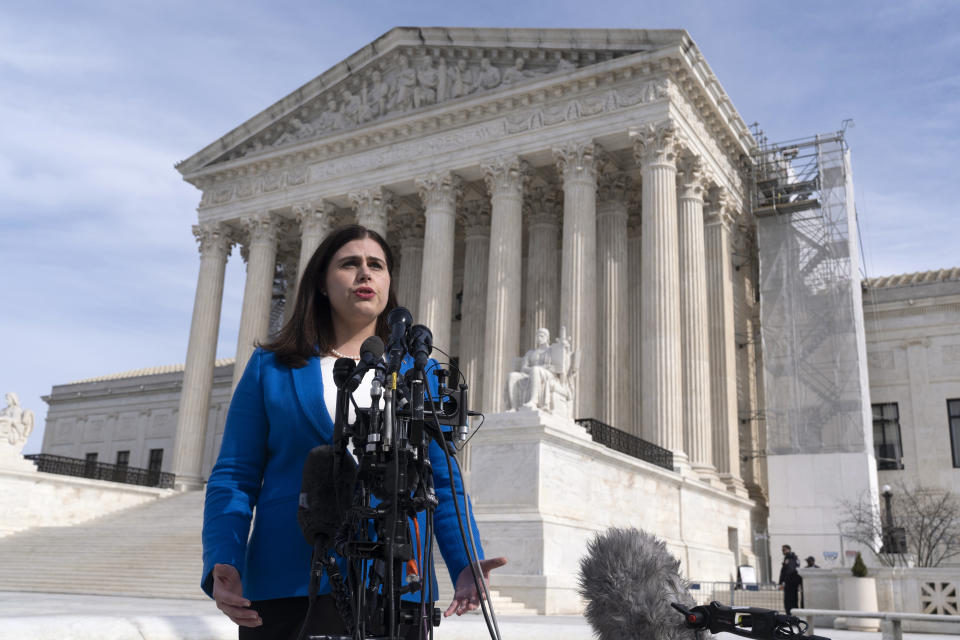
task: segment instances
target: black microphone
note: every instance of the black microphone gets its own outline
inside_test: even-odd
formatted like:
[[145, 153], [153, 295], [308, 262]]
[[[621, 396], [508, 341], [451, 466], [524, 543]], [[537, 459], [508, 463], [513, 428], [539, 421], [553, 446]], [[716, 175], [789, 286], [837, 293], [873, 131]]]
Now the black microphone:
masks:
[[386, 346], [387, 358], [387, 375], [399, 371], [406, 348], [406, 339], [407, 331], [413, 320], [411, 313], [406, 308], [398, 306], [389, 313], [386, 320], [390, 331], [389, 339]]
[[305, 538], [309, 544], [325, 550], [330, 547], [347, 511], [351, 507], [357, 471], [353, 458], [346, 456], [341, 463], [339, 475], [335, 475], [335, 453], [332, 445], [321, 445], [311, 450], [304, 465], [297, 515], [297, 519]]
[[414, 359], [414, 368], [418, 371], [423, 371], [426, 366], [429, 357], [432, 351], [432, 341], [433, 337], [430, 329], [422, 324], [412, 325], [407, 334], [407, 350]]
[[599, 640], [698, 640], [697, 631], [687, 628], [685, 618], [670, 605], [676, 602], [691, 608], [697, 604], [687, 590], [687, 585], [679, 573], [679, 561], [670, 554], [664, 542], [645, 532], [635, 529], [614, 528], [598, 535], [588, 543], [587, 553], [580, 563], [579, 593], [587, 602], [585, 617]]
[[356, 390], [368, 370], [374, 367], [384, 354], [384, 345], [382, 340], [377, 336], [370, 336], [362, 344], [360, 350], [360, 355], [361, 359], [346, 383], [346, 387], [351, 393]]
[[333, 379], [338, 389], [342, 389], [345, 383], [357, 365], [352, 358], [340, 358], [335, 361], [333, 368]]

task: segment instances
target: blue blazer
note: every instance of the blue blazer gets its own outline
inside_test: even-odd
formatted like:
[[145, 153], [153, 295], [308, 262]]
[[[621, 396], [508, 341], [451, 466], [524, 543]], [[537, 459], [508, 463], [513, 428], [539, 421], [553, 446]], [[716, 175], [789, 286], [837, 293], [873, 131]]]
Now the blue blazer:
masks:
[[[306, 366], [294, 370], [277, 362], [273, 353], [258, 347], [252, 355], [234, 393], [228, 413], [219, 456], [207, 483], [202, 539], [203, 545], [203, 590], [212, 597], [214, 564], [223, 563], [236, 567], [242, 577], [244, 597], [252, 601], [307, 595], [312, 549], [303, 536], [296, 519], [303, 465], [310, 450], [319, 445], [332, 443], [333, 423], [324, 403], [320, 358], [310, 358]], [[449, 482], [452, 474], [461, 513], [468, 517], [480, 555], [479, 536], [456, 466], [450, 471], [439, 444], [431, 442], [430, 453], [439, 505], [434, 514], [434, 534], [453, 581], [469, 563], [461, 538]], [[330, 589], [325, 572], [319, 593], [328, 593]], [[425, 517], [420, 513], [420, 530], [425, 534]], [[403, 370], [413, 362], [408, 357]], [[434, 392], [436, 378], [430, 376]]]

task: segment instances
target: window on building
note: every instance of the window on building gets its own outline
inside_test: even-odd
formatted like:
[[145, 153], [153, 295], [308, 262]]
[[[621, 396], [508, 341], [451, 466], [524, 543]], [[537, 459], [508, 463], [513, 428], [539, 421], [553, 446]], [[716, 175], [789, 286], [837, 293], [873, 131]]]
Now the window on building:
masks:
[[960, 399], [950, 399], [947, 400], [950, 437], [953, 467], [960, 468]]
[[151, 449], [149, 453], [149, 464], [148, 469], [152, 472], [160, 472], [162, 466], [163, 456], [163, 449]]
[[148, 484], [151, 486], [155, 486], [159, 485], [161, 471], [163, 458], [163, 449], [151, 449], [149, 452], [148, 475]]
[[85, 453], [84, 477], [93, 478], [96, 476], [98, 457], [98, 452]]
[[879, 470], [898, 470], [903, 469], [901, 439], [898, 408], [898, 403], [872, 404], [873, 414], [873, 428], [875, 453]]
[[127, 478], [127, 470], [129, 463], [130, 452], [128, 451], [118, 451], [116, 457], [116, 465], [113, 474], [113, 481], [118, 482], [126, 482]]

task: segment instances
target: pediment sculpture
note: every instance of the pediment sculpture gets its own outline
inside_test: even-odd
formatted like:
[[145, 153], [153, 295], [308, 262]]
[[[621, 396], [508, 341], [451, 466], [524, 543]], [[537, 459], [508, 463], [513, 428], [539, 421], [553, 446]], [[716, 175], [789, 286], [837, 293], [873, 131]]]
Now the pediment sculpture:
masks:
[[303, 107], [269, 133], [257, 136], [243, 147], [241, 154], [255, 153], [269, 147], [281, 147], [315, 137], [357, 127], [384, 117], [507, 86], [559, 72], [568, 72], [577, 68], [578, 64], [558, 54], [556, 58], [530, 59], [522, 52], [515, 53], [511, 59], [494, 61], [489, 57], [460, 57], [461, 52], [450, 50], [444, 55], [437, 49], [413, 57], [414, 50], [408, 48], [407, 52], [380, 63], [378, 67], [359, 73], [331, 88]]
[[536, 345], [521, 358], [517, 358], [514, 365], [514, 371], [509, 374], [507, 382], [508, 404], [510, 410], [537, 409], [564, 417], [573, 418], [574, 386], [579, 353], [573, 350], [572, 345], [565, 328], [561, 328], [560, 335], [551, 345], [549, 329], [541, 328], [536, 331]]

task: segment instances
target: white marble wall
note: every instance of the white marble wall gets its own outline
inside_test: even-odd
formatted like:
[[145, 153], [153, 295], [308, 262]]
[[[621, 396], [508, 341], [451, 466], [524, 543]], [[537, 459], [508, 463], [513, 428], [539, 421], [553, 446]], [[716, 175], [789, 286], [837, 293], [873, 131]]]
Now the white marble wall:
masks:
[[[578, 613], [583, 607], [576, 593], [576, 573], [588, 539], [598, 531], [611, 526], [634, 526], [662, 537], [681, 562], [682, 573], [695, 580], [727, 580], [736, 573], [734, 555], [728, 548], [727, 527], [734, 527], [739, 531], [741, 559], [752, 563], [750, 517], [752, 502], [697, 480], [652, 465], [594, 443], [582, 428], [570, 421], [531, 410], [492, 415], [472, 443], [473, 499], [485, 550], [488, 555], [507, 555], [512, 562], [494, 577], [493, 585], [499, 590], [549, 614]], [[497, 482], [477, 482], [476, 478], [497, 478]]]
[[72, 526], [123, 509], [145, 503], [173, 493], [173, 489], [160, 489], [36, 472], [20, 472], [0, 470], [0, 512], [3, 516], [0, 520], [0, 537], [35, 527], [48, 526]]

